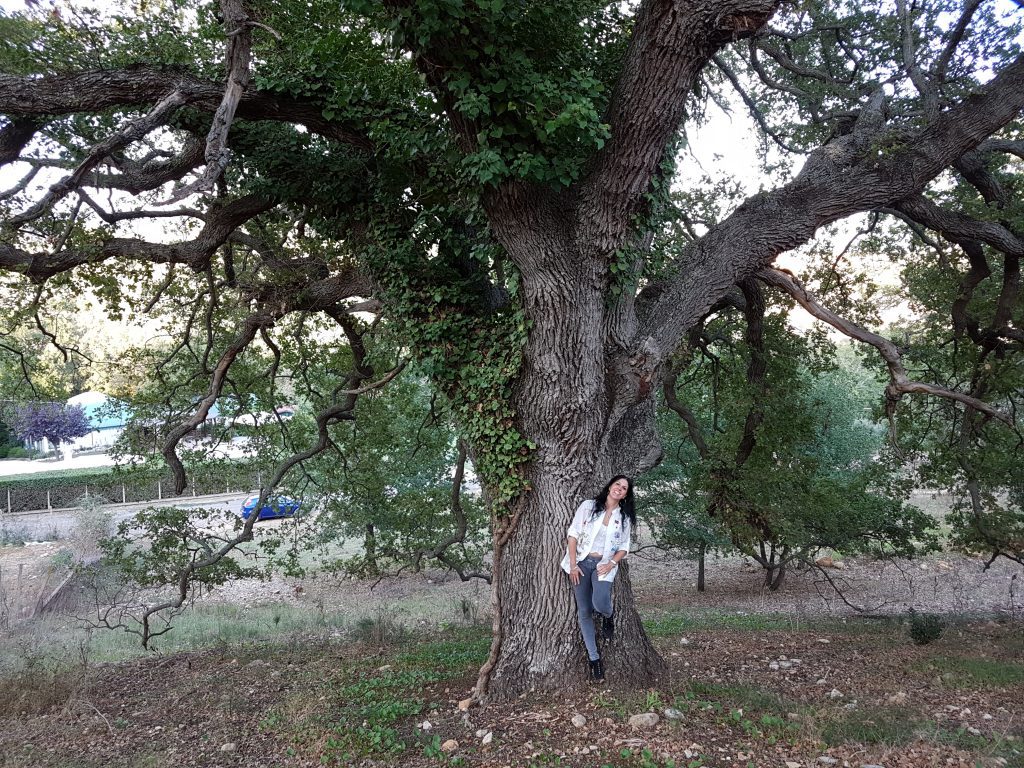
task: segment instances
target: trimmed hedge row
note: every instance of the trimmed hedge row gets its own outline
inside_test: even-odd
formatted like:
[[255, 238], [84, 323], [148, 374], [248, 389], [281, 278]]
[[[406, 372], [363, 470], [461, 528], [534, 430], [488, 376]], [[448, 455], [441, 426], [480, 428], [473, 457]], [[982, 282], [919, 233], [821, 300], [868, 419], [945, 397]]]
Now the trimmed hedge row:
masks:
[[[115, 471], [111, 468], [98, 468], [12, 476], [0, 479], [0, 511], [12, 513], [53, 508], [78, 507], [84, 498], [96, 499], [103, 503], [139, 503], [173, 497], [173, 481], [166, 472], [141, 469]], [[248, 465], [225, 465], [194, 470], [189, 473], [189, 484], [183, 495], [205, 495], [250, 490], [260, 486], [262, 478], [259, 471]]]

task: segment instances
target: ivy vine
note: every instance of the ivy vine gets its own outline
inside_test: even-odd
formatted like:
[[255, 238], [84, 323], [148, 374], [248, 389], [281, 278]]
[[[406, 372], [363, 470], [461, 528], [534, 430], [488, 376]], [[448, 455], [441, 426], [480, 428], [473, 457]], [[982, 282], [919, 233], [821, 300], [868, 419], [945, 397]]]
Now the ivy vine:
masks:
[[377, 259], [376, 271], [399, 339], [412, 351], [418, 370], [431, 379], [448, 404], [463, 436], [473, 448], [474, 466], [498, 514], [528, 487], [524, 468], [536, 446], [517, 430], [512, 388], [522, 364], [522, 353], [527, 340], [528, 324], [525, 314], [514, 300], [497, 312], [483, 307], [471, 285], [464, 279], [438, 280], [437, 265], [424, 264], [423, 260], [403, 248], [388, 250], [387, 259]]

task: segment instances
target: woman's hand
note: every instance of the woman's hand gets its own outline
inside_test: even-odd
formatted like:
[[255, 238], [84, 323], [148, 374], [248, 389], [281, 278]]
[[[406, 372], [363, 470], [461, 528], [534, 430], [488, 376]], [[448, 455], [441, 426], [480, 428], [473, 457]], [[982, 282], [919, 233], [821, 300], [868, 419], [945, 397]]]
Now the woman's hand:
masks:
[[615, 568], [617, 564], [615, 561], [611, 561], [599, 564], [596, 569], [599, 576], [605, 576]]
[[570, 570], [569, 575], [570, 580], [573, 585], [576, 586], [579, 584], [582, 577], [582, 571], [578, 565], [573, 565]]

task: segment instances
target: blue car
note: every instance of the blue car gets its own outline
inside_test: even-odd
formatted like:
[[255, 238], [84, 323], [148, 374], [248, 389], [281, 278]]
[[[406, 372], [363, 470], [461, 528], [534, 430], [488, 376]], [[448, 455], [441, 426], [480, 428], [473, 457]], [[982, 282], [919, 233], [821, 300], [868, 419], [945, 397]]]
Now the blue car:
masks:
[[[267, 500], [259, 511], [257, 520], [265, 520], [291, 517], [299, 511], [301, 506], [300, 502], [285, 496], [276, 496]], [[241, 508], [241, 516], [247, 520], [253, 513], [259, 500], [259, 496], [251, 496], [244, 501]]]

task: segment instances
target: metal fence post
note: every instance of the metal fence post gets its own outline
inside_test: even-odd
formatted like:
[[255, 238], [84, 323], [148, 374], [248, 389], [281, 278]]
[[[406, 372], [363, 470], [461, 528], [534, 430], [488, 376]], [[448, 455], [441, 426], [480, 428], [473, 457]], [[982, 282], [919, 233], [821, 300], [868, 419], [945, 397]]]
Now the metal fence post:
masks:
[[47, 508], [48, 510], [52, 509], [50, 491], [51, 490], [47, 489], [46, 494], [47, 504]]
[[157, 486], [158, 496], [158, 500], [162, 500], [162, 488], [161, 481], [158, 477]]

